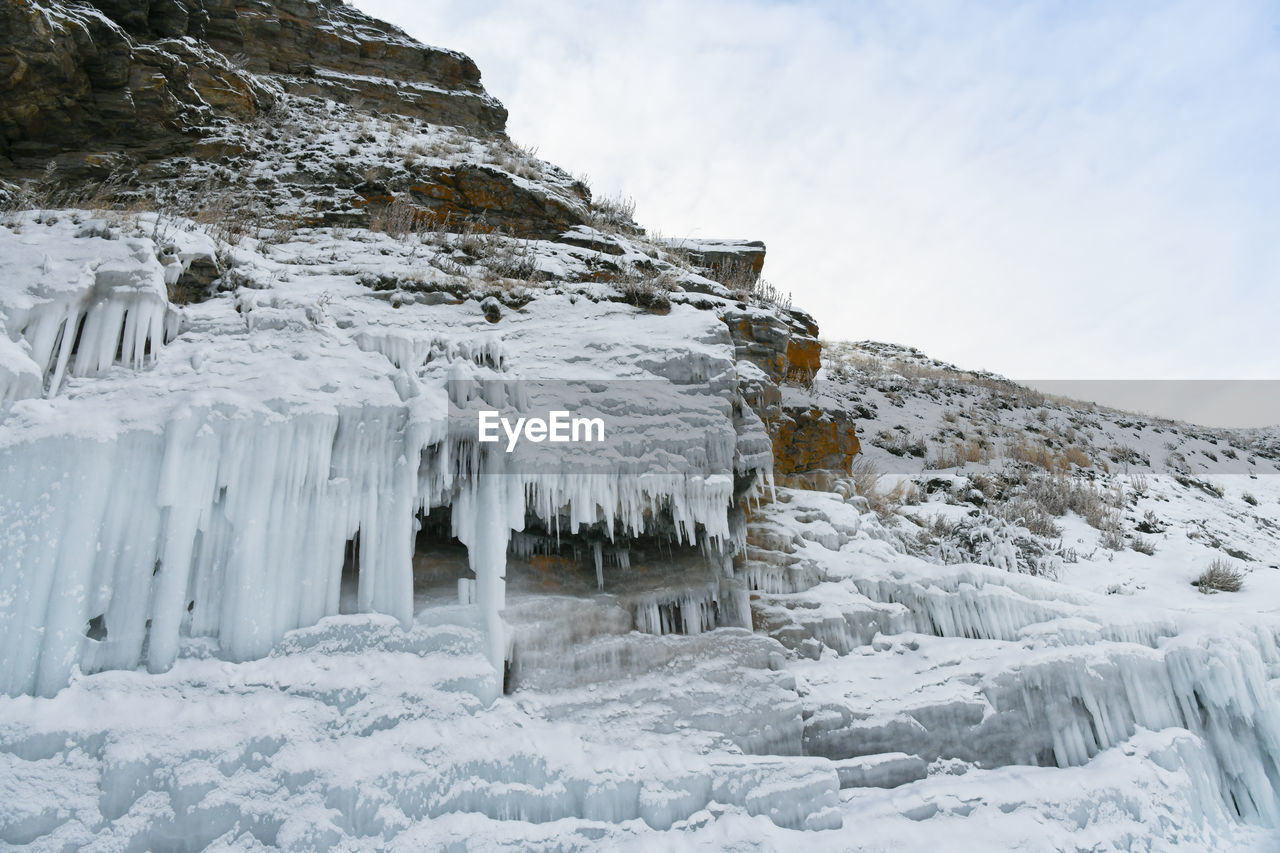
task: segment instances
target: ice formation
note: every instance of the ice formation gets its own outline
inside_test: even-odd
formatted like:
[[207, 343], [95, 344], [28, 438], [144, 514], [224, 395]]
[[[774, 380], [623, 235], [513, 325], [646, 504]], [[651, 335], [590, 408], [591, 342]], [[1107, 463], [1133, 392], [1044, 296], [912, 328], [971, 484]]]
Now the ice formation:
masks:
[[[964, 371], [882, 343], [818, 344], [816, 324], [749, 279], [765, 259], [760, 242], [653, 238], [570, 175], [514, 146], [470, 62], [340, 8], [307, 0], [281, 18], [273, 4], [14, 4], [19, 49], [41, 54], [9, 82], [44, 93], [102, 64], [134, 69], [121, 101], [29, 98], [39, 150], [61, 151], [57, 165], [20, 187], [23, 155], [6, 160], [0, 235], [0, 845], [42, 850], [651, 850], [655, 849], [1265, 851], [1280, 845], [1280, 481], [1276, 436], [1233, 436], [1048, 401], [995, 376]], [[1104, 501], [1115, 536], [1144, 523], [1152, 548], [1101, 546], [1102, 526], [1054, 509], [1028, 540], [1030, 486], [1062, 473], [1077, 488], [1129, 489], [1134, 499]], [[556, 410], [602, 420], [608, 437], [588, 444], [477, 442], [478, 414], [543, 419]], [[115, 127], [132, 89], [138, 119], [168, 117], [106, 156], [66, 150], [43, 110], [76, 124], [102, 106]], [[1220, 550], [1250, 564], [1245, 595], [1201, 596], [1190, 567]], [[19, 208], [88, 191], [201, 216]], [[858, 428], [864, 458], [888, 472], [884, 491], [849, 471]], [[124, 170], [92, 189], [79, 176], [117, 162]], [[1160, 481], [1152, 460], [1165, 455], [1182, 480]], [[1019, 450], [1047, 469], [1018, 480]]]
[[4, 360], [0, 365], [0, 405], [35, 395], [41, 390], [30, 380], [36, 376], [49, 397], [57, 394], [66, 377], [96, 376], [118, 363], [138, 370], [177, 332], [177, 315], [169, 306], [165, 285], [174, 283], [194, 258], [209, 252], [199, 244], [183, 254], [164, 255], [151, 237], [107, 239], [99, 226], [91, 223], [83, 227], [63, 228], [59, 245], [48, 242], [48, 234], [22, 234], [6, 228], [0, 236], [0, 248], [9, 282], [0, 296], [0, 332], [6, 332]]
[[[623, 381], [607, 386], [598, 370], [584, 387], [557, 380], [530, 388], [521, 376], [545, 377], [548, 358], [536, 359], [536, 322], [501, 337], [418, 331], [425, 324], [466, 324], [473, 316], [457, 309], [420, 307], [408, 320], [378, 302], [334, 324], [307, 305], [276, 295], [234, 303], [243, 324], [237, 331], [228, 299], [175, 310], [166, 300], [163, 248], [147, 238], [114, 236], [103, 222], [79, 225], [52, 217], [4, 232], [6, 330], [44, 377], [50, 401], [16, 406], [3, 434], [3, 560], [0, 570], [5, 636], [0, 690], [48, 695], [63, 686], [74, 669], [93, 671], [145, 663], [154, 672], [172, 666], [183, 636], [213, 636], [231, 661], [263, 656], [288, 631], [339, 612], [346, 543], [358, 542], [357, 610], [390, 613], [407, 626], [413, 614], [412, 546], [420, 515], [449, 506], [454, 536], [468, 547], [476, 602], [487, 615], [490, 660], [500, 667], [507, 648], [501, 621], [507, 544], [529, 515], [566, 534], [600, 523], [606, 537], [643, 532], [654, 517], [668, 516], [675, 539], [715, 550], [729, 547], [734, 474], [764, 477], [735, 454], [733, 363], [726, 336], [713, 318], [691, 309], [663, 335], [687, 337], [656, 360], [649, 344], [615, 369]], [[475, 442], [475, 408], [522, 411], [543, 405], [608, 413], [623, 432], [605, 447], [525, 445], [515, 455]], [[175, 269], [204, 247], [191, 231], [171, 235]], [[181, 321], [189, 331], [155, 370], [148, 365]], [[140, 408], [120, 414], [110, 395], [140, 392]], [[73, 247], [68, 260], [32, 262], [60, 241]], [[64, 376], [102, 378], [60, 394]], [[147, 375], [107, 377], [115, 364]], [[232, 338], [210, 347], [213, 329]], [[55, 417], [66, 417], [69, 429], [52, 429]], [[308, 366], [281, 372], [281, 360]]]
[[[665, 317], [548, 291], [493, 327], [476, 301], [390, 303], [340, 268], [333, 246], [369, 265], [394, 248], [323, 240], [224, 252], [250, 288], [179, 308], [165, 291], [189, 258], [218, 252], [197, 230], [159, 231], [35, 214], [1, 235], [15, 250], [0, 255], [6, 409], [0, 427], [0, 687], [0, 842], [52, 847], [214, 845], [304, 850], [473, 843], [572, 850], [664, 846], [675, 832], [692, 845], [793, 847], [844, 850], [851, 836], [934, 850], [940, 819], [964, 828], [979, 846], [1127, 849], [1161, 825], [1172, 849], [1266, 849], [1280, 821], [1280, 629], [1266, 613], [1243, 613], [1237, 627], [1193, 607], [1143, 603], [1019, 573], [1015, 556], [998, 546], [977, 564], [938, 565], [904, 554], [902, 539], [853, 494], [771, 487], [771, 448], [760, 417], [741, 404], [739, 355], [715, 313], [675, 304]], [[475, 441], [478, 410], [539, 416], [554, 408], [593, 413], [616, 428], [605, 442], [575, 448], [523, 441], [513, 452]]]
[[[806, 725], [806, 750], [841, 762], [862, 756], [902, 752], [928, 760], [960, 760], [986, 766], [1022, 764], [1065, 768], [1086, 765], [1102, 752], [1130, 742], [1144, 731], [1185, 730], [1193, 733], [1212, 785], [1224, 808], [1245, 821], [1273, 828], [1280, 824], [1280, 623], [1254, 617], [1237, 629], [1169, 611], [1139, 607], [1039, 579], [977, 565], [932, 565], [896, 554], [875, 538], [875, 526], [836, 496], [789, 491], [784, 497], [798, 504], [786, 511], [770, 507], [752, 539], [788, 544], [795, 560], [828, 580], [805, 591], [782, 587], [766, 575], [754, 582], [764, 598], [761, 611], [770, 633], [802, 652], [830, 649], [842, 657], [840, 665], [826, 658], [800, 670], [814, 686], [828, 680], [835, 691], [828, 696], [819, 686], [809, 698], [816, 706]], [[896, 670], [890, 680], [872, 650], [922, 653], [937, 645], [915, 673]], [[863, 555], [858, 566], [836, 556], [844, 551]], [[967, 643], [966, 657], [955, 655], [957, 640]]]

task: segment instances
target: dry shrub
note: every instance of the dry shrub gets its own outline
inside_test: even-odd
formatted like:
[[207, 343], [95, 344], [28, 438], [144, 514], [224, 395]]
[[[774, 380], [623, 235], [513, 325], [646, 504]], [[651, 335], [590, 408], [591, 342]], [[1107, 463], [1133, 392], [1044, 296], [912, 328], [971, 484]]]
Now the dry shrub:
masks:
[[604, 232], [616, 232], [621, 229], [626, 230], [634, 229], [635, 200], [631, 197], [619, 194], [615, 196], [595, 198], [591, 200], [589, 209], [592, 227]]
[[745, 302], [752, 302], [763, 305], [771, 305], [785, 310], [790, 308], [792, 301], [791, 293], [783, 291], [765, 279], [746, 261], [738, 260], [731, 260], [716, 267], [713, 277], [726, 287], [735, 298]]
[[910, 505], [919, 505], [923, 499], [920, 488], [915, 482], [908, 480], [902, 480], [886, 493], [886, 499], [895, 506]]
[[880, 484], [884, 474], [878, 464], [864, 456], [859, 455], [852, 465], [850, 478], [855, 494], [866, 499], [870, 508], [884, 521], [896, 522], [897, 513], [904, 504], [920, 504], [921, 498], [918, 486], [910, 480], [902, 480], [890, 489], [884, 490]]
[[994, 456], [994, 449], [986, 443], [977, 439], [969, 439], [963, 442], [958, 441], [939, 449], [936, 455], [926, 462], [926, 468], [937, 469], [960, 467], [968, 463], [983, 463], [991, 460]]
[[1015, 460], [1042, 468], [1051, 473], [1070, 470], [1072, 466], [1084, 468], [1091, 467], [1092, 462], [1088, 455], [1077, 445], [1068, 446], [1063, 452], [1058, 453], [1042, 442], [1028, 443], [1025, 438], [1020, 438], [1017, 443], [1008, 447], [1007, 455]]
[[626, 302], [646, 310], [662, 313], [670, 309], [670, 295], [674, 282], [669, 275], [653, 275], [634, 268], [627, 268], [614, 282]]
[[856, 495], [869, 498], [878, 491], [879, 480], [884, 476], [878, 464], [863, 455], [859, 455], [855, 460], [851, 469], [851, 477]]
[[1236, 592], [1242, 588], [1244, 577], [1243, 572], [1234, 566], [1231, 562], [1221, 558], [1216, 558], [1192, 584], [1205, 594], [1210, 594], [1218, 592]]
[[1017, 461], [1040, 467], [1051, 473], [1059, 469], [1056, 463], [1056, 454], [1044, 444], [1039, 442], [1029, 443], [1024, 439], [1009, 448], [1008, 455]]
[[1051, 476], [1037, 475], [1026, 481], [1026, 494], [1037, 502], [1045, 511], [1054, 516], [1060, 517], [1071, 511], [1080, 515], [1092, 526], [1098, 529], [1105, 529], [1108, 507], [1106, 495], [1091, 485], [1059, 472]]
[[377, 207], [370, 213], [369, 230], [383, 232], [396, 239], [401, 239], [415, 230], [419, 217], [418, 208], [397, 196], [388, 204]]
[[1091, 461], [1081, 448], [1073, 445], [1067, 448], [1063, 454], [1063, 459], [1068, 463], [1083, 468], [1091, 466]]
[[500, 231], [495, 231], [487, 240], [488, 252], [481, 261], [485, 268], [485, 279], [489, 281], [514, 279], [530, 283], [538, 277], [537, 258], [530, 241], [504, 237]]
[[1059, 537], [1062, 531], [1056, 523], [1055, 518], [1033, 499], [1026, 496], [1020, 496], [996, 508], [995, 515], [1009, 522], [1024, 527], [1033, 534], [1049, 538]]
[[851, 469], [851, 478], [853, 482], [855, 494], [866, 499], [871, 509], [883, 520], [894, 513], [899, 505], [892, 497], [881, 490], [879, 483], [884, 475], [877, 463], [861, 455], [855, 461]]
[[1135, 535], [1130, 543], [1130, 547], [1136, 552], [1150, 556], [1154, 555], [1156, 548], [1155, 541], [1139, 535]]
[[784, 378], [785, 382], [811, 390], [813, 389], [817, 372], [811, 368], [801, 365], [788, 365]]
[[939, 448], [935, 455], [927, 459], [924, 468], [929, 469], [943, 469], [960, 467], [963, 463], [958, 450], [958, 444], [953, 444], [947, 447]]
[[1101, 526], [1101, 535], [1099, 541], [1100, 546], [1108, 550], [1115, 551], [1123, 551], [1127, 544], [1123, 533], [1122, 522], [1120, 514], [1112, 510], [1108, 510], [1104, 515]]

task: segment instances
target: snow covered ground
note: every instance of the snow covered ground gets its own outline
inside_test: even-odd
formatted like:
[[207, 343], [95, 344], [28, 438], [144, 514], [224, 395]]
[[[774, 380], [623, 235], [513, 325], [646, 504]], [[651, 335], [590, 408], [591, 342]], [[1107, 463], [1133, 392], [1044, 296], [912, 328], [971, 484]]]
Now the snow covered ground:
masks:
[[[235, 664], [212, 657], [209, 642], [189, 641], [174, 669], [159, 676], [121, 670], [80, 677], [52, 698], [14, 697], [0, 701], [4, 842], [41, 849], [655, 849], [929, 850], [946, 838], [950, 850], [1274, 850], [1276, 765], [1280, 752], [1280, 623], [1240, 611], [1232, 622], [1205, 619], [1202, 612], [1118, 606], [1115, 599], [989, 568], [936, 566], [894, 551], [875, 517], [834, 496], [785, 490], [766, 511], [773, 524], [792, 530], [795, 555], [824, 564], [831, 579], [802, 593], [768, 596], [770, 607], [818, 612], [870, 637], [841, 656], [829, 646], [812, 660], [760, 634], [732, 628], [692, 636], [606, 635], [582, 643], [593, 664], [591, 679], [553, 677], [505, 696], [483, 652], [483, 627], [474, 608], [427, 603], [406, 632], [389, 616], [343, 615], [293, 632], [265, 659]], [[607, 594], [579, 606], [608, 608]]]
[[[0, 642], [0, 844], [39, 850], [255, 849], [558, 850], [1273, 850], [1280, 847], [1280, 487], [1270, 436], [1207, 431], [1037, 398], [990, 377], [958, 377], [920, 356], [862, 344], [860, 361], [831, 346], [817, 386], [785, 385], [783, 401], [853, 413], [880, 480], [863, 470], [826, 492], [765, 487], [759, 418], [733, 409], [740, 381], [762, 373], [739, 359], [718, 309], [737, 300], [634, 238], [581, 231], [566, 241], [493, 241], [474, 253], [465, 234], [391, 235], [355, 229], [312, 228], [229, 245], [182, 218], [59, 211], [12, 214], [0, 229]], [[449, 415], [474, 400], [526, 408], [517, 381], [588, 380], [582, 405], [647, 405], [635, 443], [569, 463], [529, 455], [487, 480], [468, 467]], [[527, 514], [553, 528], [611, 526], [634, 547], [594, 539], [595, 573], [539, 550], [534, 533], [512, 534]], [[667, 303], [646, 307], [592, 273], [617, 262], [667, 264]], [[209, 298], [180, 306], [168, 296], [199, 261], [220, 268]], [[1205, 595], [1190, 582], [1219, 557], [1242, 571], [1241, 591]], [[546, 279], [518, 281], [484, 266], [509, 249]], [[629, 381], [687, 392], [618, 400], [614, 389]], [[739, 481], [754, 481], [745, 529], [728, 509]], [[671, 520], [659, 545], [645, 540], [660, 509]], [[458, 604], [458, 577], [476, 584], [478, 604]], [[609, 469], [601, 480], [571, 476], [594, 459]], [[725, 578], [725, 554], [736, 541], [746, 548]], [[663, 451], [671, 470], [635, 467]]]

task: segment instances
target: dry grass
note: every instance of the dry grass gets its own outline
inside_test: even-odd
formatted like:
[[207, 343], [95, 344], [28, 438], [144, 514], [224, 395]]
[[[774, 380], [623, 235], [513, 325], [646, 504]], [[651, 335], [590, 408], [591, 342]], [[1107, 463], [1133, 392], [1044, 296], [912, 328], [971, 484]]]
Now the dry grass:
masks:
[[425, 216], [417, 207], [398, 196], [388, 204], [378, 206], [370, 211], [368, 229], [384, 233], [398, 240], [416, 232]]
[[1056, 451], [1045, 443], [1040, 441], [1028, 442], [1025, 437], [1020, 436], [1016, 443], [1010, 443], [1006, 448], [1006, 455], [1013, 460], [1039, 467], [1050, 473], [1067, 472], [1073, 467], [1084, 468], [1092, 467], [1092, 461], [1080, 446], [1073, 445], [1060, 452]]
[[1089, 458], [1081, 448], [1073, 445], [1069, 447], [1063, 452], [1062, 457], [1066, 463], [1083, 468], [1091, 467], [1091, 462]]
[[744, 302], [775, 306], [785, 310], [790, 308], [792, 303], [791, 293], [783, 291], [765, 279], [745, 261], [734, 261], [717, 266], [712, 276], [727, 288], [733, 297]]
[[1050, 475], [1029, 476], [1025, 481], [1026, 494], [1035, 501], [1047, 512], [1056, 517], [1061, 517], [1070, 511], [1082, 516], [1090, 526], [1100, 530], [1107, 530], [1114, 508], [1123, 504], [1123, 494], [1115, 491], [1103, 492], [1087, 482], [1060, 471]]
[[878, 483], [884, 475], [877, 463], [867, 457], [859, 455], [852, 465], [851, 472], [851, 477], [856, 495], [869, 498], [878, 491]]
[[1100, 527], [1101, 533], [1098, 544], [1103, 548], [1113, 551], [1119, 551], [1124, 550], [1127, 544], [1123, 531], [1122, 519], [1119, 513], [1113, 510], [1109, 510], [1104, 513]]
[[990, 461], [995, 455], [994, 448], [985, 442], [978, 439], [970, 439], [963, 441], [957, 441], [946, 447], [940, 448], [936, 455], [927, 460], [925, 468], [942, 469], [960, 467], [966, 464], [984, 463]]
[[1213, 561], [1193, 583], [1203, 594], [1212, 594], [1218, 592], [1237, 592], [1242, 588], [1244, 577], [1243, 572], [1230, 562], [1219, 557]]
[[1049, 538], [1055, 538], [1061, 535], [1061, 529], [1057, 524], [1054, 516], [1049, 513], [1035, 500], [1026, 496], [1019, 496], [996, 507], [995, 514], [1006, 521], [1024, 527], [1033, 534]]
[[634, 267], [626, 267], [613, 282], [626, 302], [649, 311], [661, 313], [670, 309], [670, 293], [674, 285], [674, 278], [668, 274], [654, 274], [648, 271]]
[[539, 180], [544, 176], [542, 163], [537, 157], [537, 148], [522, 146], [506, 140], [500, 139], [489, 143], [483, 156], [484, 164], [495, 166], [513, 175], [530, 180]]
[[1130, 547], [1136, 552], [1151, 556], [1155, 554], [1156, 550], [1155, 541], [1139, 535], [1135, 535], [1130, 542]]
[[619, 195], [593, 198], [589, 208], [592, 226], [601, 232], [612, 233], [634, 230], [635, 199], [631, 197]]
[[867, 500], [869, 506], [883, 521], [896, 520], [897, 513], [903, 505], [920, 503], [921, 499], [919, 488], [916, 484], [908, 480], [902, 480], [890, 489], [883, 489], [880, 484], [884, 474], [876, 462], [860, 454], [852, 465], [850, 478], [855, 494]]

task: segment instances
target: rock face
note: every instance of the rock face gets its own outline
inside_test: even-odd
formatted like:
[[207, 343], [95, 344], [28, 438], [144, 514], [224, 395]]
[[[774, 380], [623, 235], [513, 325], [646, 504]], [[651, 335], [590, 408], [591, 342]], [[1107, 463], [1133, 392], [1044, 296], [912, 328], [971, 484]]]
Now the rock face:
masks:
[[[80, 192], [110, 178], [136, 199], [164, 197], [185, 215], [227, 221], [226, 230], [249, 227], [240, 221], [366, 227], [399, 232], [424, 226], [540, 239], [589, 250], [592, 275], [606, 281], [623, 272], [610, 225], [594, 220], [589, 191], [570, 175], [514, 146], [504, 134], [506, 110], [480, 86], [480, 72], [466, 55], [419, 44], [399, 30], [334, 0], [293, 0], [274, 4], [225, 0], [100, 0], [68, 4], [14, 0], [0, 9], [0, 188], [41, 179], [48, 190]], [[826, 468], [845, 469], [857, 446], [851, 427], [799, 410], [783, 412], [780, 384], [810, 380], [820, 367], [819, 329], [811, 316], [771, 301], [755, 291], [767, 251], [762, 241], [682, 239], [659, 241], [706, 277], [686, 277], [681, 286], [694, 300], [712, 306], [729, 331], [739, 363], [760, 373], [742, 377], [745, 402], [772, 428], [780, 475]], [[176, 303], [198, 302], [216, 291], [223, 269], [193, 265], [170, 290]], [[524, 280], [534, 274], [536, 265], [512, 263], [500, 275]], [[633, 222], [611, 226], [642, 233]]]
[[0, 7], [0, 19], [10, 36], [0, 48], [0, 155], [10, 167], [42, 167], [49, 159], [60, 158], [61, 164], [107, 162], [123, 148], [143, 157], [162, 155], [176, 150], [182, 143], [184, 127], [212, 120], [215, 107], [230, 115], [248, 116], [271, 104], [271, 91], [254, 85], [212, 50], [186, 41], [168, 40], [159, 44], [139, 43], [107, 17], [91, 7], [42, 7], [25, 1]]
[[810, 384], [821, 366], [821, 350], [817, 324], [810, 315], [795, 309], [765, 311], [752, 307], [731, 307], [724, 310], [723, 317], [730, 330], [740, 363], [749, 362], [760, 369], [760, 375], [743, 379], [746, 399], [770, 427], [775, 475], [785, 482], [800, 483], [794, 476], [826, 471], [835, 478], [848, 473], [860, 447], [853, 420], [841, 412], [829, 412], [816, 402], [786, 404], [778, 387], [783, 382]]
[[267, 218], [348, 226], [370, 225], [396, 200], [413, 208], [411, 223], [428, 221], [549, 239], [587, 221], [590, 192], [574, 178], [515, 147], [505, 135], [506, 109], [483, 89], [476, 64], [462, 54], [419, 44], [399, 30], [332, 0], [295, 0], [277, 4], [203, 0], [103, 0], [93, 3], [51, 3], [17, 0], [0, 8], [0, 88], [0, 190], [38, 182], [37, 200], [132, 201], [163, 196], [174, 209], [192, 215], [214, 203]]
[[461, 54], [418, 44], [397, 29], [332, 0], [295, 0], [283, 3], [238, 3], [227, 0], [100, 0], [91, 4], [39, 4], [17, 0], [0, 7], [0, 27], [9, 34], [0, 48], [0, 165], [6, 170], [39, 169], [55, 157], [63, 168], [100, 166], [122, 151], [137, 161], [187, 149], [200, 131], [221, 120], [244, 121], [269, 109], [280, 92], [321, 96], [367, 110], [390, 112], [435, 124], [460, 126], [478, 134], [501, 134], [507, 111], [483, 90], [475, 63]]
[[[852, 419], [840, 412], [829, 413], [821, 405], [800, 393], [805, 401], [785, 403], [780, 386], [784, 381], [809, 387], [822, 365], [818, 323], [804, 311], [778, 305], [765, 306], [752, 299], [723, 307], [720, 314], [729, 329], [740, 365], [750, 364], [759, 370], [752, 376], [739, 369], [745, 400], [768, 425], [771, 434], [775, 476], [783, 482], [808, 488], [818, 485], [825, 489], [833, 479], [848, 474], [860, 447]], [[732, 293], [742, 294], [760, 276], [765, 258], [765, 245], [758, 241], [696, 241], [679, 239], [668, 242], [698, 264], [705, 275], [727, 286]]]
[[774, 465], [776, 474], [784, 476], [827, 470], [848, 473], [854, 457], [861, 449], [852, 420], [842, 413], [825, 411], [816, 406], [800, 406], [783, 408], [783, 417], [778, 421], [774, 435]]
[[459, 164], [449, 167], [432, 169], [408, 187], [408, 196], [414, 205], [429, 212], [433, 220], [478, 218], [491, 225], [504, 228], [514, 234], [554, 239], [583, 221], [582, 197], [541, 192], [492, 167]]
[[789, 325], [774, 312], [762, 310], [753, 306], [745, 306], [736, 309], [730, 308], [724, 312], [724, 318], [738, 351], [738, 358], [750, 361], [758, 366], [776, 383], [787, 377], [788, 367], [787, 355], [791, 331]]
[[672, 247], [687, 253], [693, 262], [711, 271], [714, 278], [722, 281], [728, 273], [743, 274], [757, 278], [762, 271], [766, 253], [766, 245], [761, 241], [684, 238], [677, 238], [667, 241]]
[[797, 309], [790, 309], [788, 319], [791, 332], [787, 342], [786, 357], [789, 373], [803, 379], [812, 379], [821, 367], [821, 347], [818, 324], [811, 315]]

